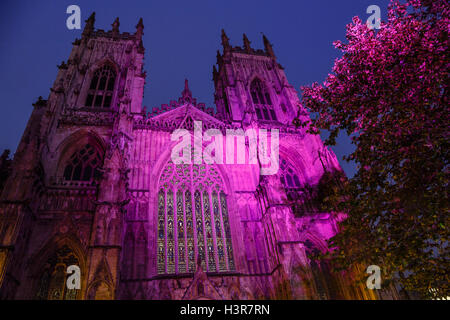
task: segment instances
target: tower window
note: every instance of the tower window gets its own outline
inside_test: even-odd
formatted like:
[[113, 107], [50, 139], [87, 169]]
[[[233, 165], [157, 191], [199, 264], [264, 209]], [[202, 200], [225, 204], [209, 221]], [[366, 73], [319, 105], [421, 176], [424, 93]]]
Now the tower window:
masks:
[[225, 272], [235, 270], [227, 202], [227, 197], [223, 190], [223, 182], [214, 166], [200, 165], [192, 165], [168, 163], [161, 176], [160, 187], [157, 197], [158, 201], [157, 218], [157, 258], [158, 274], [194, 273], [199, 259], [204, 270], [210, 272]]
[[100, 173], [98, 169], [101, 164], [101, 159], [99, 154], [94, 147], [88, 144], [79, 151], [74, 153], [70, 158], [65, 168], [64, 173], [64, 179], [67, 181], [91, 181], [96, 176]]
[[96, 70], [92, 78], [88, 92], [85, 105], [88, 107], [107, 108], [111, 106], [112, 99], [115, 81], [116, 75], [114, 69], [110, 66], [106, 65]]
[[250, 86], [250, 90], [253, 102], [258, 119], [263, 120], [270, 120], [275, 121], [277, 120], [275, 112], [270, 97], [270, 95], [267, 89], [264, 85], [261, 80], [255, 79]]

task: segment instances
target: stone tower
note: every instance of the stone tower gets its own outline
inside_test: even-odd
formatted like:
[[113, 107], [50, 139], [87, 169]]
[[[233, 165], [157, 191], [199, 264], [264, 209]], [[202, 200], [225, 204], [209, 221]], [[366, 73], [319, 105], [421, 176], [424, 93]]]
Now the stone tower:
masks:
[[213, 76], [215, 87], [215, 101], [218, 112], [223, 113], [230, 121], [247, 123], [254, 119], [263, 122], [277, 122], [290, 125], [297, 114], [299, 100], [295, 89], [288, 82], [282, 66], [277, 61], [272, 46], [267, 38], [263, 35], [264, 50], [252, 48], [250, 42], [244, 33], [243, 38], [243, 47], [234, 47], [230, 45], [229, 39], [222, 29], [222, 39], [223, 53], [217, 52], [217, 61], [218, 69], [213, 66]]
[[[240, 193], [237, 201], [241, 215], [242, 227], [246, 236], [246, 258], [247, 272], [257, 274], [267, 272], [273, 273], [272, 281], [278, 282], [277, 293], [283, 297], [307, 298], [308, 294], [304, 286], [292, 287], [286, 292], [281, 285], [286, 278], [291, 282], [302, 281], [298, 271], [310, 263], [306, 254], [312, 250], [326, 250], [326, 240], [336, 232], [338, 216], [322, 211], [316, 200], [320, 182], [326, 173], [333, 174], [341, 170], [335, 155], [324, 146], [318, 136], [309, 135], [302, 129], [295, 128], [293, 121], [298, 114], [299, 102], [297, 92], [287, 79], [282, 66], [278, 63], [272, 46], [266, 36], [262, 36], [264, 50], [253, 48], [247, 36], [243, 33], [243, 46], [232, 46], [226, 32], [222, 30], [222, 53], [217, 52], [217, 67], [213, 65], [213, 78], [215, 86], [215, 102], [219, 113], [230, 122], [238, 125], [245, 130], [250, 128], [260, 130], [279, 130], [279, 169], [275, 175], [261, 175], [254, 187], [255, 193]], [[326, 280], [321, 275], [312, 285], [317, 290], [316, 297], [345, 297], [342, 290], [336, 290], [337, 285], [323, 286], [318, 284]], [[266, 247], [268, 257], [261, 256], [261, 247]], [[308, 116], [304, 111], [301, 117]]]
[[[123, 212], [126, 201], [128, 162], [128, 147], [132, 133], [132, 114], [141, 113], [145, 73], [143, 69], [144, 50], [142, 40], [144, 26], [141, 18], [134, 34], [119, 32], [119, 18], [114, 21], [111, 31], [94, 30], [95, 12], [87, 20], [81, 39], [74, 40], [69, 59], [58, 66], [59, 70], [47, 100], [41, 98], [37, 101], [13, 161], [13, 170], [1, 195], [0, 260], [0, 294], [2, 298], [76, 299], [85, 298], [114, 298], [118, 281], [118, 267], [122, 241]], [[81, 290], [70, 290], [50, 279], [56, 276], [65, 277], [66, 267], [71, 264], [78, 265], [82, 272]]]

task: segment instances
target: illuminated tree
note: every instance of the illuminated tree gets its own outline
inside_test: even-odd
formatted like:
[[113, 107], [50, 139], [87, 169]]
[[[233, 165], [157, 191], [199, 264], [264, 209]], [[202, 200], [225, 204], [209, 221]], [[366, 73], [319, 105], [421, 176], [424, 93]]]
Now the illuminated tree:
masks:
[[448, 198], [450, 134], [449, 129], [449, 52], [448, 48], [449, 4], [446, 0], [409, 0], [405, 2], [393, 1], [389, 4], [388, 21], [382, 22], [380, 30], [371, 30], [357, 16], [347, 27], [346, 42], [336, 41], [334, 46], [342, 52], [342, 57], [336, 60], [333, 71], [322, 85], [315, 83], [309, 87], [303, 87], [302, 106], [315, 115], [311, 121], [299, 121], [304, 118], [300, 112], [298, 121], [302, 125], [308, 127], [310, 132], [318, 133], [321, 128], [330, 132], [326, 144], [334, 145], [339, 132], [347, 132], [356, 150], [344, 159], [356, 162], [358, 170], [354, 177], [344, 183], [335, 196], [330, 198], [335, 208], [347, 214], [347, 219], [341, 223], [341, 232], [330, 241], [332, 251], [328, 254], [335, 259], [337, 269], [348, 268], [356, 263], [379, 265], [384, 273], [384, 279], [396, 279], [405, 289], [417, 292], [423, 296], [449, 296], [449, 237]]

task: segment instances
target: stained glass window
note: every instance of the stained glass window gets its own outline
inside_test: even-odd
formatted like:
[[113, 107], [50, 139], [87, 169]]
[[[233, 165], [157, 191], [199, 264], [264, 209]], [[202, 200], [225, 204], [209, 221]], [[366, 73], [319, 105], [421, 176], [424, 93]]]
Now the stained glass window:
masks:
[[178, 251], [178, 273], [182, 273], [186, 272], [186, 268], [185, 245], [185, 228], [183, 206], [183, 195], [180, 189], [177, 193], [177, 235], [178, 243], [177, 241]]
[[206, 269], [205, 256], [205, 246], [203, 228], [204, 230], [203, 221], [202, 205], [200, 192], [197, 189], [195, 192], [195, 210], [196, 222], [197, 236], [198, 254], [198, 258], [199, 258], [201, 262], [202, 268]]
[[214, 246], [213, 229], [212, 231], [211, 215], [209, 201], [210, 199], [207, 191], [203, 191], [203, 207], [204, 211], [205, 229], [207, 243], [208, 261], [208, 269], [211, 271], [216, 271], [215, 257], [214, 254], [215, 253]]
[[158, 225], [157, 246], [158, 250], [157, 254], [158, 264], [158, 273], [161, 274], [165, 273], [165, 194], [164, 190], [160, 190], [158, 194]]
[[228, 210], [226, 196], [224, 192], [221, 192], [220, 197], [221, 206], [222, 210], [222, 216], [225, 233], [225, 238], [227, 251], [228, 265], [229, 270], [235, 270], [234, 257], [233, 258], [232, 245], [232, 240], [229, 221], [228, 216]]
[[167, 273], [175, 273], [175, 258], [174, 235], [174, 216], [173, 195], [173, 191], [169, 190], [167, 193], [167, 209], [166, 213], [167, 219]]
[[188, 266], [188, 272], [193, 272], [195, 269], [195, 260], [194, 227], [193, 217], [192, 202], [191, 193], [188, 189], [185, 193], [185, 202], [186, 224], [186, 232], [187, 244]]
[[226, 259], [224, 251], [224, 245], [222, 228], [222, 224], [220, 214], [220, 210], [218, 196], [217, 192], [213, 191], [212, 195], [212, 199], [213, 213], [215, 230], [217, 247], [218, 262], [219, 266], [219, 271], [227, 271], [226, 263]]
[[158, 194], [158, 235], [157, 239], [158, 274], [189, 273], [195, 272], [198, 259], [206, 272], [223, 272], [235, 270], [230, 228], [228, 217], [228, 211], [222, 178], [215, 167], [203, 164], [199, 165], [174, 164], [169, 162], [164, 170], [160, 179], [160, 190]]

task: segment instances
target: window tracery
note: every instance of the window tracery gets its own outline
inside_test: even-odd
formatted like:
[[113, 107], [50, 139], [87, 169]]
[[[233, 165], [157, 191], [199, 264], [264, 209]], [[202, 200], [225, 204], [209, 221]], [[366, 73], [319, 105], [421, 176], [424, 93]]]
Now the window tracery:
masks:
[[116, 76], [114, 69], [110, 65], [106, 65], [96, 70], [91, 80], [90, 86], [88, 92], [85, 104], [86, 107], [107, 108], [111, 106]]
[[68, 161], [65, 167], [63, 175], [66, 181], [92, 181], [94, 177], [98, 177], [100, 174], [99, 168], [101, 167], [102, 160], [98, 151], [90, 144], [86, 144], [81, 150], [74, 152]]
[[269, 120], [276, 121], [277, 119], [273, 105], [271, 100], [270, 95], [267, 89], [264, 85], [261, 80], [256, 79], [251, 82], [250, 91], [255, 108], [258, 119], [263, 120]]
[[199, 258], [203, 270], [210, 272], [222, 272], [235, 270], [226, 196], [223, 190], [223, 182], [215, 167], [203, 164], [199, 165], [175, 164], [169, 162], [163, 171], [160, 181], [158, 196], [158, 238], [157, 243], [158, 265], [157, 269], [159, 274], [187, 273], [194, 272]]

